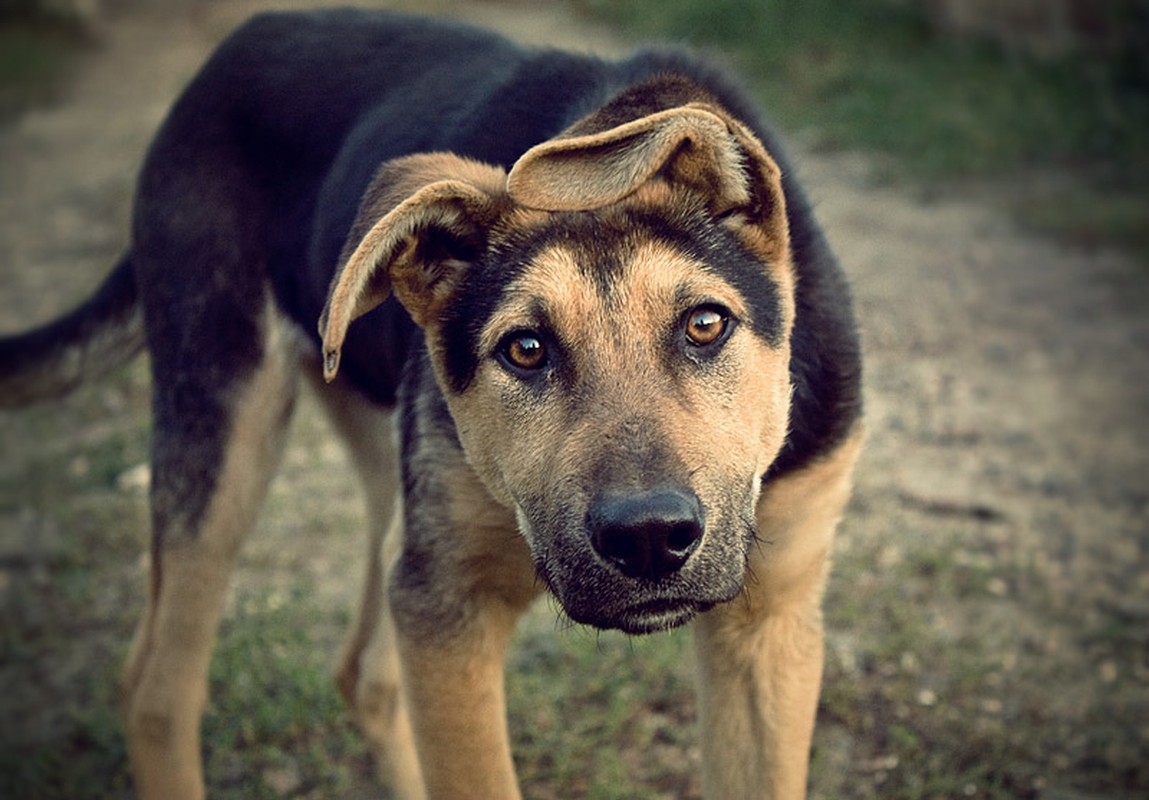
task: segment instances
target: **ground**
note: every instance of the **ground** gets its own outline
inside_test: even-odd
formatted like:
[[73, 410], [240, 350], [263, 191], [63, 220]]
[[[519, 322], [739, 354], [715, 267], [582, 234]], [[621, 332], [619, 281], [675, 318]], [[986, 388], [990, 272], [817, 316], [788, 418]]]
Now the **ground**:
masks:
[[[816, 797], [1144, 797], [1149, 784], [1149, 290], [1145, 266], [1104, 248], [1078, 249], [1019, 233], [990, 186], [890, 186], [862, 155], [811, 151], [797, 135], [794, 160], [854, 288], [865, 343], [868, 444], [858, 472], [857, 492], [841, 531], [827, 604], [829, 653], [812, 791]], [[4, 690], [0, 764], [30, 796], [54, 796], [22, 754], [62, 772], [118, 739], [110, 687], [143, 594], [148, 384], [144, 361], [51, 407], [0, 415], [0, 591], [4, 596], [0, 675]], [[165, 108], [220, 37], [263, 2], [158, 2], [155, 9], [109, 10], [99, 22], [99, 39], [60, 102], [28, 113], [0, 132], [0, 332], [10, 332], [60, 313], [95, 286], [125, 244], [133, 176]], [[516, 747], [529, 797], [613, 796], [585, 770], [612, 771], [657, 796], [693, 796], [697, 758], [680, 636], [634, 646], [556, 629], [545, 602], [526, 622], [511, 664], [525, 675], [511, 690]], [[299, 607], [306, 624], [285, 662], [325, 663], [358, 589], [362, 518], [341, 451], [307, 400], [263, 521], [245, 551], [224, 634], [259, 616]], [[530, 41], [615, 52], [627, 44], [556, 4], [427, 1], [418, 9], [463, 15]], [[258, 782], [267, 796], [313, 796], [306, 758], [287, 743], [282, 757], [261, 763]], [[568, 678], [567, 672], [630, 671], [644, 654], [671, 665], [672, 679], [635, 697], [617, 683]], [[579, 727], [561, 701], [537, 701], [553, 678], [605, 707], [637, 709], [599, 714], [595, 727]], [[223, 648], [212, 685], [238, 684], [247, 640], [233, 638]], [[351, 743], [341, 792], [364, 797], [370, 785], [361, 746]], [[208, 774], [224, 789], [247, 781], [243, 758], [219, 751]], [[258, 724], [231, 734], [223, 720], [210, 729], [241, 744], [260, 739]], [[559, 748], [587, 755], [569, 763], [554, 753]], [[122, 771], [122, 753], [105, 758]]]

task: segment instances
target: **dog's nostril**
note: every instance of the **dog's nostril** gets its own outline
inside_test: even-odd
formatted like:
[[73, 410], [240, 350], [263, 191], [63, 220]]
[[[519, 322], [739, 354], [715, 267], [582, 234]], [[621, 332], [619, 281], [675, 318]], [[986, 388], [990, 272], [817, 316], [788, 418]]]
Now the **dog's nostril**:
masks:
[[693, 493], [671, 490], [664, 490], [635, 495], [608, 496], [595, 503], [588, 514], [588, 525], [593, 549], [627, 576], [659, 580], [677, 571], [685, 564], [702, 538], [703, 526], [702, 512], [699, 501]]
[[696, 524], [692, 523], [683, 523], [672, 528], [666, 538], [666, 546], [671, 553], [688, 553], [697, 543], [700, 533]]

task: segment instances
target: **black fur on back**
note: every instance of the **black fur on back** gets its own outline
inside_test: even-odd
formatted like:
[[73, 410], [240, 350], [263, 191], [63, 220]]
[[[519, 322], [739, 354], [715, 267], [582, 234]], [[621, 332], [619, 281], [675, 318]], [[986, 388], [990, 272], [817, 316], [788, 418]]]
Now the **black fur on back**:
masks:
[[[466, 25], [379, 11], [341, 9], [261, 14], [226, 40], [178, 102], [156, 141], [143, 175], [137, 231], [147, 229], [161, 209], [189, 199], [171, 196], [174, 174], [202, 158], [222, 159], [216, 168], [223, 188], [229, 170], [242, 171], [256, 189], [235, 212], [251, 216], [226, 238], [235, 249], [255, 242], [264, 252], [248, 277], [265, 271], [281, 309], [314, 337], [330, 280], [365, 189], [382, 161], [414, 152], [448, 151], [508, 168], [530, 147], [552, 137], [623, 92], [661, 75], [681, 75], [683, 86], [698, 85], [755, 132], [781, 166], [798, 281], [796, 321], [792, 339], [794, 400], [789, 440], [769, 475], [781, 474], [831, 451], [860, 417], [860, 356], [848, 288], [776, 136], [766, 127], [747, 96], [724, 72], [692, 54], [670, 50], [646, 50], [618, 62], [557, 51], [525, 49], [499, 36]], [[343, 349], [342, 372], [363, 394], [383, 404], [394, 404], [410, 351], [421, 346], [421, 336], [393, 298], [352, 325]], [[182, 303], [187, 290], [203, 309], [249, 302], [253, 284], [238, 279], [232, 297], [215, 297], [189, 273], [167, 270], [143, 278]], [[244, 330], [244, 320], [220, 318], [222, 330]], [[228, 357], [242, 364], [242, 343], [232, 342]], [[153, 352], [178, 350], [172, 342], [151, 342]], [[671, 106], [676, 99], [663, 95], [648, 102]], [[149, 327], [152, 338], [170, 335], [159, 325]]]

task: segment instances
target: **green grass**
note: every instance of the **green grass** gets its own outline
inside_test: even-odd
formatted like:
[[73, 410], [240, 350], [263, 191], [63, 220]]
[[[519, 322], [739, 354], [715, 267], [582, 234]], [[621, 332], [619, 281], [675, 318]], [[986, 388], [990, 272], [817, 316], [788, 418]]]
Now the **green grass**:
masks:
[[[1149, 258], [1149, 202], [1143, 187], [1149, 185], [1149, 38], [1149, 10], [1129, 23], [1138, 27], [1124, 52], [1104, 59], [1081, 56], [1043, 62], [984, 43], [945, 41], [933, 33], [922, 18], [902, 4], [829, 0], [580, 0], [580, 8], [620, 25], [640, 37], [685, 42], [720, 53], [745, 77], [776, 125], [824, 148], [864, 148], [882, 157], [882, 168], [896, 178], [921, 183], [975, 179], [995, 181], [1013, 201], [1022, 223], [1087, 244], [1108, 242], [1124, 245]], [[1067, 204], [1065, 192], [1016, 191], [1016, 182], [1034, 168], [1066, 170], [1076, 179]]]
[[1036, 575], [1026, 575], [1014, 559], [955, 524], [952, 531], [933, 526], [929, 537], [890, 556], [887, 549], [849, 548], [838, 556], [826, 603], [829, 652], [814, 749], [812, 782], [817, 798], [1041, 798], [1049, 788], [1083, 797], [1133, 798], [1149, 784], [1142, 720], [1149, 707], [1142, 687], [1146, 639], [1136, 626], [1103, 617], [1093, 629], [1081, 625], [1082, 598], [1070, 597], [1064, 611], [1051, 611], [1058, 604]]
[[[284, 796], [332, 797], [348, 791], [355, 768], [366, 765], [365, 745], [353, 728], [333, 684], [329, 667], [331, 654], [315, 646], [313, 632], [334, 625], [330, 615], [316, 606], [309, 587], [299, 581], [285, 592], [257, 591], [242, 596], [223, 628], [209, 675], [211, 703], [205, 717], [203, 732], [205, 747], [205, 780], [214, 787], [213, 796], [241, 800]], [[337, 628], [345, 627], [347, 619], [339, 619]]]
[[[682, 754], [695, 748], [694, 705], [691, 675], [692, 656], [688, 636], [680, 632], [634, 639], [615, 633], [596, 633], [580, 628], [556, 630], [552, 611], [543, 605], [529, 616], [520, 631], [509, 661], [508, 704], [519, 777], [533, 798], [583, 797], [610, 800], [648, 796], [660, 791], [669, 797], [685, 796], [692, 776], [684, 774]], [[626, 747], [603, 747], [604, 742], [626, 743]]]
[[[306, 586], [295, 585], [285, 599], [265, 592], [240, 596], [236, 612], [223, 626], [210, 673], [211, 702], [204, 718], [203, 733], [205, 777], [213, 797], [247, 800], [285, 796], [322, 798], [339, 797], [368, 766], [364, 743], [353, 728], [330, 679], [328, 652], [315, 649], [310, 635], [330, 621], [311, 601]], [[52, 711], [54, 729], [39, 740], [26, 740], [27, 725], [0, 736], [0, 796], [26, 798], [131, 798], [122, 727], [114, 692], [127, 638], [119, 637], [97, 662], [100, 667], [83, 672], [67, 690], [68, 695], [84, 697]], [[11, 666], [22, 637], [26, 630], [5, 636], [3, 659]], [[73, 613], [78, 613], [85, 598], [79, 598]]]

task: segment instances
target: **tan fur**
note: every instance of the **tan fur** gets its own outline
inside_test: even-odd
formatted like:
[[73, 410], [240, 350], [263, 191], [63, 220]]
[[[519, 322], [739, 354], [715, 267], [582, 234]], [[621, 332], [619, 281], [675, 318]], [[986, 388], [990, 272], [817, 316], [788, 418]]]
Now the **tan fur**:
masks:
[[504, 707], [504, 652], [517, 616], [497, 604], [478, 608], [472, 628], [465, 639], [455, 641], [449, 650], [416, 641], [401, 640], [407, 699], [411, 707], [422, 768], [429, 798], [489, 798], [493, 800], [509, 800], [520, 797], [512, 763]]
[[739, 152], [723, 120], [703, 106], [693, 104], [655, 113], [600, 132], [552, 139], [529, 150], [515, 165], [508, 178], [508, 188], [513, 198], [524, 206], [551, 211], [594, 209], [619, 201], [650, 180], [677, 153], [673, 161], [673, 180], [712, 196], [719, 212], [747, 203], [750, 199]]
[[[750, 130], [723, 110], [713, 106], [710, 110], [726, 122], [731, 134], [744, 154], [752, 173], [747, 177], [752, 184], [760, 184], [754, 194], [755, 206], [744, 209], [742, 215], [734, 215], [731, 220], [748, 246], [761, 254], [764, 261], [778, 271], [784, 270], [792, 277], [790, 237], [785, 208], [785, 199], [781, 182], [781, 169]], [[793, 284], [786, 286], [792, 290]]]
[[152, 798], [203, 798], [204, 790], [199, 751], [199, 725], [206, 701], [208, 664], [225, 599], [228, 581], [243, 536], [253, 525], [282, 449], [287, 413], [294, 395], [289, 338], [281, 333], [282, 324], [269, 309], [264, 315], [267, 343], [264, 361], [237, 398], [234, 422], [216, 492], [194, 537], [178, 527], [178, 509], [157, 509], [157, 525], [164, 543], [153, 569], [152, 590], [121, 683], [134, 779], [140, 796]]
[[[448, 273], [460, 265], [445, 263], [436, 264], [436, 272], [428, 272], [417, 251], [417, 232], [431, 224], [470, 230], [491, 225], [502, 210], [504, 173], [500, 169], [448, 154], [420, 154], [389, 162], [381, 170], [369, 192], [349, 242], [355, 242], [354, 249], [345, 254], [318, 326], [324, 340], [324, 377], [330, 382], [337, 374], [340, 350], [347, 328], [353, 320], [380, 304], [394, 288], [414, 320], [423, 325], [431, 320], [454, 286]], [[380, 263], [389, 264], [390, 270], [378, 270]], [[364, 220], [373, 222], [368, 228]]]
[[[542, 251], [522, 279], [509, 287], [506, 300], [480, 337], [481, 348], [490, 349], [506, 333], [528, 324], [530, 305], [540, 301], [569, 343], [581, 371], [583, 391], [592, 396], [599, 412], [584, 421], [582, 430], [571, 425], [569, 407], [518, 406], [513, 380], [492, 365], [481, 368], [474, 389], [449, 401], [473, 465], [495, 495], [515, 501], [525, 487], [575, 474], [602, 446], [614, 426], [629, 424], [635, 415], [646, 416], [688, 469], [701, 469], [700, 481], [718, 488], [729, 482], [731, 465], [740, 464], [738, 474], [762, 474], [777, 453], [784, 439], [789, 393], [787, 347], [769, 348], [744, 331], [728, 345], [742, 363], [756, 365], [729, 381], [669, 386], [653, 356], [665, 331], [677, 322], [681, 309], [674, 307], [676, 292], [685, 286], [699, 297], [726, 303], [736, 315], [745, 311], [741, 297], [725, 282], [703, 272], [689, 259], [658, 243], [640, 242], [618, 283], [620, 294], [614, 307], [606, 308], [588, 278], [579, 274], [578, 255], [558, 247]], [[569, 468], [547, 469], [542, 462], [558, 451]], [[684, 413], [683, 404], [694, 408], [690, 414]]]
[[526, 547], [508, 510], [493, 503], [471, 470], [461, 463], [442, 466], [454, 473], [449, 483], [456, 488], [447, 511], [453, 525], [468, 534], [450, 553], [450, 592], [459, 595], [467, 615], [465, 629], [444, 639], [431, 630], [399, 635], [406, 692], [429, 798], [481, 797], [497, 800], [519, 798], [505, 716], [504, 679], [504, 653], [518, 617], [542, 591]]
[[[493, 350], [502, 335], [519, 327], [530, 327], [538, 323], [531, 316], [532, 307], [540, 299], [546, 311], [558, 328], [566, 332], [577, 331], [582, 327], [580, 321], [593, 319], [600, 311], [600, 301], [589, 282], [578, 278], [579, 268], [577, 256], [568, 249], [554, 246], [538, 254], [525, 274], [507, 288], [505, 298], [480, 336], [479, 345], [481, 352]], [[572, 349], [576, 354], [581, 352], [583, 342], [576, 338], [571, 340]], [[609, 325], [612, 320], [604, 319], [602, 323]]]
[[709, 612], [696, 622], [695, 635], [702, 734], [705, 796], [716, 798], [770, 797], [774, 800], [794, 800], [805, 797], [807, 764], [822, 673], [823, 645], [821, 602], [834, 530], [850, 494], [851, 474], [864, 438], [859, 431], [827, 458], [773, 484], [757, 502], [762, 543], [753, 556], [745, 596]]

